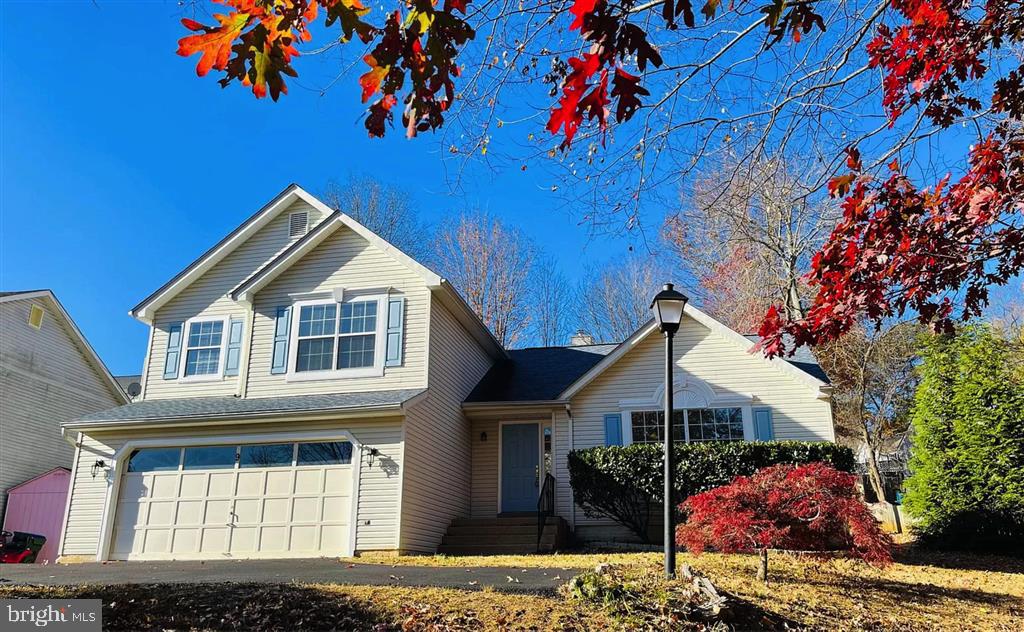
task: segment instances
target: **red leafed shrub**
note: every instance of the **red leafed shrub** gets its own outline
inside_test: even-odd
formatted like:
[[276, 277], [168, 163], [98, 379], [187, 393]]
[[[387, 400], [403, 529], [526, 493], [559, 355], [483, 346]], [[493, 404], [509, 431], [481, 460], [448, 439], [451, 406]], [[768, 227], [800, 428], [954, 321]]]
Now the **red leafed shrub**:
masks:
[[677, 528], [676, 542], [697, 555], [708, 548], [727, 553], [756, 552], [760, 554], [758, 577], [767, 583], [767, 554], [769, 549], [809, 551], [848, 551], [852, 556], [881, 567], [891, 563], [891, 539], [881, 528], [857, 493], [855, 475], [839, 471], [826, 464], [819, 462], [801, 465], [782, 464], [764, 468], [748, 477], [737, 477], [732, 483], [690, 497], [680, 506], [689, 519]]

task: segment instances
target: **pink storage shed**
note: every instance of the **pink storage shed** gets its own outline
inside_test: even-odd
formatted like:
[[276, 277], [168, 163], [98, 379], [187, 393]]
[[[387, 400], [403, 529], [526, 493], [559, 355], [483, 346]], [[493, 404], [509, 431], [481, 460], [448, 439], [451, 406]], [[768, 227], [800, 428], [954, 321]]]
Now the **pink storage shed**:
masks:
[[36, 559], [36, 563], [52, 562], [56, 561], [70, 481], [70, 471], [62, 467], [57, 467], [9, 489], [3, 527], [4, 531], [20, 531], [46, 536], [46, 542]]

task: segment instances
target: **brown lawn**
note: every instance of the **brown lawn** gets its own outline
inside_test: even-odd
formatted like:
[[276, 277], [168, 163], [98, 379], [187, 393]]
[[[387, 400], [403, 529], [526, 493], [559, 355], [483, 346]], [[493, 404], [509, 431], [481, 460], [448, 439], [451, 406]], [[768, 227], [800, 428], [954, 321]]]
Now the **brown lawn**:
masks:
[[[621, 626], [599, 606], [584, 605], [562, 597], [512, 595], [489, 590], [471, 592], [454, 589], [320, 585], [233, 585], [74, 587], [0, 587], [0, 598], [38, 596], [103, 598], [105, 629], [130, 630], [468, 630], [618, 630]], [[816, 560], [780, 554], [771, 556], [772, 584], [766, 588], [754, 579], [754, 559], [749, 556], [708, 554], [697, 557], [682, 553], [680, 560], [710, 577], [721, 589], [757, 608], [800, 627], [819, 630], [1024, 630], [1024, 560], [970, 555], [949, 555], [909, 551], [899, 554], [897, 563], [883, 570], [847, 560]], [[467, 558], [419, 557], [380, 559], [379, 563], [434, 565], [503, 565], [519, 567], [591, 567], [602, 562], [613, 562], [629, 577], [660, 574], [660, 555], [651, 553], [591, 553], [538, 556], [471, 557]]]

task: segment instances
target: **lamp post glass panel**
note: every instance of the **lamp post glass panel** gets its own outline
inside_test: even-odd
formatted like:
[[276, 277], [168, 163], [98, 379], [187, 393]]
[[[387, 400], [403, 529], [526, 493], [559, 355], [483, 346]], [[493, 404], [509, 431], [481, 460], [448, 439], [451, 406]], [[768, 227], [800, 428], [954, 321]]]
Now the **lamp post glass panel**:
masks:
[[667, 579], [675, 578], [674, 510], [675, 502], [673, 490], [675, 466], [673, 444], [673, 370], [674, 366], [673, 337], [679, 328], [684, 308], [688, 300], [686, 296], [674, 289], [673, 284], [667, 283], [654, 298], [651, 306], [666, 342], [664, 432], [664, 524], [665, 574]]

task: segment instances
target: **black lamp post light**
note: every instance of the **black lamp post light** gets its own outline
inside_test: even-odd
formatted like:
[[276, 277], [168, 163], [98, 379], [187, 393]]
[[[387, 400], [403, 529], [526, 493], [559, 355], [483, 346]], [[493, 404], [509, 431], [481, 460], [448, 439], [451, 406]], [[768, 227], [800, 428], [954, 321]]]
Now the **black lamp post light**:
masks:
[[664, 432], [664, 530], [665, 574], [667, 579], [674, 579], [676, 564], [675, 558], [674, 491], [674, 473], [675, 469], [673, 443], [673, 370], [674, 366], [673, 349], [673, 337], [679, 328], [683, 312], [689, 298], [674, 289], [673, 284], [667, 283], [653, 299], [651, 306], [666, 341]]

